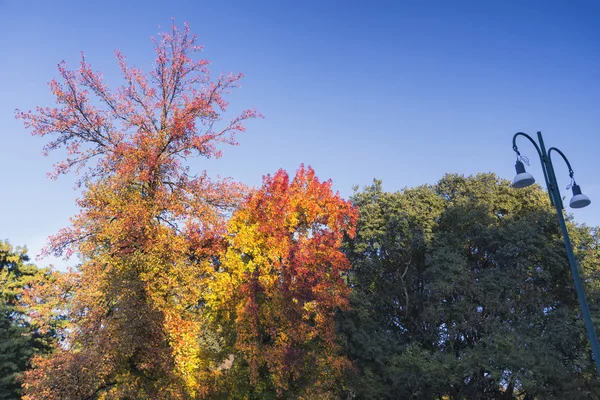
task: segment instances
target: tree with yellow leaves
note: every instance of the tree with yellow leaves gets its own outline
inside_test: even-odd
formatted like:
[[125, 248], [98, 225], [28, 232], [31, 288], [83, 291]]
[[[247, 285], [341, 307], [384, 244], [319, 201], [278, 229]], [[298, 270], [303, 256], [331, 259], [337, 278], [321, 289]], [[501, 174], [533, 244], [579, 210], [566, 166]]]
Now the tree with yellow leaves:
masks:
[[262, 188], [253, 193], [234, 214], [228, 224], [230, 243], [214, 277], [208, 285], [207, 303], [213, 320], [221, 324], [222, 332], [229, 332], [226, 351], [230, 351], [229, 385], [226, 389], [230, 398], [298, 398], [315, 399], [335, 398], [341, 387], [341, 379], [345, 370], [352, 367], [340, 350], [334, 319], [335, 312], [348, 306], [349, 289], [342, 277], [351, 265], [340, 249], [344, 235], [353, 236], [358, 211], [348, 202], [332, 193], [330, 181], [320, 182], [312, 169], [302, 166], [291, 181], [285, 171], [281, 170], [274, 175], [265, 177]]
[[49, 84], [57, 103], [56, 108], [39, 108], [34, 112], [16, 112], [34, 135], [52, 138], [44, 150], [67, 149], [68, 157], [56, 166], [54, 176], [74, 171], [83, 173], [79, 182], [85, 189], [79, 204], [81, 211], [72, 221], [72, 225], [53, 237], [48, 251], [60, 255], [78, 254], [82, 262], [69, 294], [63, 297], [71, 324], [59, 349], [49, 358], [38, 357], [25, 377], [25, 398], [134, 398], [169, 399], [202, 397], [209, 393], [221, 360], [215, 358], [220, 342], [208, 331], [202, 307], [206, 278], [214, 271], [213, 256], [224, 250], [225, 219], [244, 194], [243, 186], [227, 181], [211, 180], [206, 173], [192, 175], [184, 162], [191, 156], [220, 157], [219, 143], [235, 144], [235, 134], [244, 130], [243, 121], [260, 115], [248, 110], [223, 125], [220, 121], [227, 107], [224, 95], [241, 80], [241, 74], [211, 78], [207, 60], [194, 58], [201, 49], [187, 25], [183, 31], [175, 27], [155, 40], [156, 60], [149, 74], [128, 65], [124, 56], [117, 52], [125, 84], [113, 91], [83, 57], [78, 69], [70, 71], [64, 63], [58, 64], [61, 81], [53, 80]]

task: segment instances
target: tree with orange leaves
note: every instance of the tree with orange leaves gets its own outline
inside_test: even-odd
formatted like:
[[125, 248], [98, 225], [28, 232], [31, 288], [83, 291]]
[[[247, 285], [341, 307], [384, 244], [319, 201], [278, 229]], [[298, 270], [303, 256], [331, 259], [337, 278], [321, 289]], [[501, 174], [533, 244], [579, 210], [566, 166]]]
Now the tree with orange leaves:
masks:
[[65, 341], [50, 358], [37, 358], [25, 378], [25, 398], [137, 398], [168, 399], [201, 397], [210, 392], [210, 383], [219, 373], [219, 340], [209, 330], [202, 306], [207, 277], [214, 271], [213, 256], [224, 250], [225, 218], [242, 198], [243, 186], [224, 180], [211, 180], [206, 173], [192, 175], [184, 162], [191, 156], [220, 157], [219, 144], [235, 144], [235, 134], [244, 131], [244, 121], [261, 115], [249, 109], [225, 124], [221, 118], [227, 107], [225, 96], [230, 88], [237, 87], [242, 75], [226, 75], [212, 80], [208, 68], [208, 61], [194, 57], [202, 50], [186, 24], [182, 31], [175, 28], [154, 40], [156, 58], [153, 68], [148, 74], [129, 66], [121, 52], [116, 53], [125, 84], [111, 91], [99, 73], [95, 72], [83, 56], [78, 70], [69, 70], [64, 62], [58, 65], [61, 80], [49, 82], [58, 106], [17, 113], [34, 135], [52, 138], [45, 147], [46, 152], [64, 148], [69, 155], [55, 166], [53, 177], [73, 171], [80, 173], [79, 184], [86, 188], [78, 203], [82, 211], [72, 221], [72, 225], [51, 238], [48, 252], [68, 256], [76, 252], [83, 261], [68, 299], [70, 326], [64, 333]]
[[310, 167], [301, 166], [291, 181], [285, 171], [280, 170], [273, 176], [265, 176], [262, 188], [252, 194], [234, 214], [228, 224], [230, 239], [229, 246], [213, 279], [208, 286], [207, 303], [213, 319], [224, 325], [222, 330], [231, 333], [226, 351], [230, 351], [229, 377], [229, 398], [235, 398], [236, 394], [241, 398], [298, 398], [315, 399], [335, 398], [339, 391], [344, 370], [350, 367], [350, 363], [341, 353], [336, 333], [334, 317], [335, 312], [348, 306], [349, 289], [342, 277], [351, 265], [340, 249], [344, 235], [353, 236], [357, 215], [356, 209], [347, 201], [332, 193], [330, 181], [321, 182]]

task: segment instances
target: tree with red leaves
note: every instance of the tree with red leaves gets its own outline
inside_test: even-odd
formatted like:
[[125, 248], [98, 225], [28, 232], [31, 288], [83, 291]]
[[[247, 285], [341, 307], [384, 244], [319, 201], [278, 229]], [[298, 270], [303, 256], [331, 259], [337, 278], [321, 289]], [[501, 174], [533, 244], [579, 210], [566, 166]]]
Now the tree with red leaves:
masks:
[[281, 170], [274, 175], [265, 177], [262, 188], [252, 194], [234, 214], [229, 223], [230, 243], [217, 272], [208, 287], [207, 302], [214, 318], [224, 326], [222, 330], [232, 332], [227, 350], [233, 357], [229, 390], [230, 398], [235, 398], [236, 390], [241, 398], [292, 398], [318, 399], [338, 398], [343, 372], [352, 366], [341, 352], [335, 327], [334, 313], [348, 306], [349, 289], [342, 277], [350, 267], [350, 263], [340, 248], [344, 235], [353, 236], [358, 211], [347, 201], [332, 193], [330, 181], [320, 182], [313, 170], [302, 166], [291, 181], [285, 171]]
[[78, 203], [82, 211], [72, 221], [72, 225], [51, 238], [48, 253], [67, 256], [76, 252], [83, 261], [68, 298], [69, 328], [63, 332], [65, 340], [50, 358], [38, 357], [24, 379], [25, 398], [166, 398], [170, 399], [202, 397], [210, 392], [211, 383], [219, 374], [218, 341], [209, 329], [202, 305], [207, 279], [214, 270], [214, 255], [224, 251], [225, 219], [245, 194], [243, 186], [226, 180], [211, 180], [205, 172], [194, 176], [185, 163], [191, 156], [220, 157], [219, 144], [236, 144], [235, 135], [244, 130], [244, 121], [261, 115], [251, 109], [223, 124], [222, 119], [227, 107], [226, 94], [239, 83], [242, 75], [225, 75], [213, 80], [208, 69], [208, 61], [195, 58], [202, 49], [186, 24], [182, 31], [175, 28], [154, 40], [156, 59], [152, 70], [148, 74], [128, 65], [120, 51], [116, 53], [125, 84], [111, 91], [100, 73], [94, 71], [83, 56], [78, 70], [70, 70], [63, 61], [58, 67], [61, 79], [49, 82], [58, 106], [17, 113], [34, 135], [52, 138], [45, 147], [46, 152], [65, 148], [68, 156], [54, 167], [53, 177], [73, 171], [79, 173], [84, 192]]

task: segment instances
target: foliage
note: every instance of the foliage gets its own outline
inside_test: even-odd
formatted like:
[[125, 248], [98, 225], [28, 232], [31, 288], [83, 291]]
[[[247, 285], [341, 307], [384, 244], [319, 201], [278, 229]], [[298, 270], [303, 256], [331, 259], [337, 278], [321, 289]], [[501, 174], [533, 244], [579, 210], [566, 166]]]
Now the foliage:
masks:
[[[62, 81], [51, 80], [50, 87], [59, 105], [55, 108], [39, 108], [34, 112], [16, 112], [34, 135], [53, 137], [44, 150], [67, 149], [68, 157], [55, 166], [54, 177], [73, 170], [82, 174], [79, 182], [85, 189], [78, 203], [82, 211], [72, 221], [72, 225], [52, 238], [48, 252], [68, 256], [76, 252], [82, 260], [79, 272], [57, 286], [53, 298], [62, 299], [58, 309], [69, 319], [70, 327], [61, 331], [63, 339], [59, 350], [47, 358], [37, 357], [33, 369], [26, 376], [26, 398], [89, 398], [94, 397], [154, 399], [201, 397], [210, 392], [211, 380], [219, 372], [214, 354], [218, 346], [206, 330], [206, 320], [201, 307], [206, 277], [211, 275], [213, 256], [224, 250], [225, 218], [246, 192], [242, 186], [225, 180], [211, 180], [206, 172], [193, 176], [184, 162], [191, 156], [220, 157], [219, 143], [235, 144], [235, 134], [244, 131], [243, 121], [260, 115], [248, 110], [218, 128], [228, 105], [224, 97], [241, 79], [241, 75], [227, 75], [211, 80], [206, 59], [195, 60], [195, 54], [202, 50], [186, 24], [183, 32], [173, 26], [171, 33], [163, 33], [154, 42], [157, 56], [153, 68], [148, 74], [127, 65], [125, 56], [116, 52], [124, 80], [123, 86], [111, 91], [83, 57], [78, 70], [69, 70], [64, 62], [58, 65]], [[39, 320], [46, 321], [51, 310], [41, 306]]]
[[[19, 392], [20, 373], [30, 365], [23, 383], [24, 399], [107, 399], [274, 398], [322, 399], [339, 397], [344, 387], [347, 397], [369, 398], [530, 399], [595, 399], [600, 391], [560, 234], [546, 195], [538, 188], [516, 191], [489, 173], [468, 178], [449, 174], [437, 184], [386, 194], [378, 181], [348, 202], [331, 192], [331, 182], [319, 182], [312, 169], [301, 167], [291, 182], [284, 170], [265, 178], [262, 188], [250, 193], [242, 185], [191, 172], [186, 161], [193, 156], [220, 157], [220, 144], [233, 144], [245, 121], [261, 115], [251, 109], [223, 124], [227, 92], [239, 84], [241, 74], [211, 78], [206, 60], [194, 58], [201, 48], [186, 26], [154, 39], [156, 60], [149, 74], [128, 65], [122, 53], [116, 52], [125, 84], [111, 91], [83, 57], [76, 71], [59, 64], [60, 81], [49, 82], [58, 106], [17, 113], [34, 135], [50, 138], [44, 151], [67, 150], [66, 158], [55, 166], [52, 176], [77, 172], [84, 190], [78, 202], [81, 210], [70, 226], [53, 237], [47, 252], [68, 257], [76, 253], [82, 262], [78, 270], [60, 274], [34, 269], [23, 251], [1, 243], [1, 271], [0, 383], [5, 399]], [[598, 229], [569, 224], [596, 321], [600, 321], [600, 252]], [[47, 355], [54, 339], [60, 344]], [[345, 236], [345, 253], [339, 250]]]
[[[361, 371], [350, 379], [353, 394], [360, 398], [394, 399], [398, 398], [505, 399], [591, 399], [598, 398], [600, 390], [561, 235], [546, 194], [539, 187], [517, 190], [489, 173], [472, 177], [447, 175], [438, 184], [390, 193], [384, 192], [379, 181], [352, 197], [360, 212], [356, 238], [347, 241], [346, 248], [353, 265], [351, 273], [352, 307], [339, 321], [347, 341], [347, 353]], [[600, 316], [598, 281], [600, 262], [597, 230], [571, 224], [570, 229], [588, 286], [588, 295], [597, 323]]]
[[29, 367], [32, 356], [49, 351], [52, 346], [52, 330], [43, 330], [38, 326], [31, 323], [28, 317], [28, 309], [24, 307], [24, 298], [28, 289], [37, 282], [48, 282], [52, 279], [50, 271], [39, 269], [34, 265], [29, 263], [29, 259], [26, 248], [13, 248], [8, 241], [0, 241], [0, 312], [1, 316], [0, 325], [0, 399], [13, 399], [21, 396], [21, 377], [24, 371]]
[[334, 398], [340, 389], [342, 373], [351, 366], [342, 353], [335, 330], [335, 310], [347, 308], [349, 290], [342, 276], [351, 266], [340, 248], [344, 233], [352, 237], [357, 214], [351, 204], [331, 192], [331, 182], [320, 182], [311, 169], [302, 166], [291, 181], [283, 170], [265, 178], [261, 189], [252, 194], [234, 214], [229, 222], [230, 244], [214, 279], [209, 286], [210, 294], [207, 299], [216, 320], [231, 334], [225, 351], [231, 351], [233, 362], [229, 375], [228, 397], [253, 398]]

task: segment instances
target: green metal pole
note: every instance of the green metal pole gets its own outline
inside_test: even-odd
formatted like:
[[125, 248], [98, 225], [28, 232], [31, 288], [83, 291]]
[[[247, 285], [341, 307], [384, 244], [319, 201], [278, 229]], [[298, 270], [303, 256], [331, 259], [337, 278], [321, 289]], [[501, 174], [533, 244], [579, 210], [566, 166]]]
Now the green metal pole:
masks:
[[589, 309], [583, 285], [580, 277], [576, 259], [573, 252], [572, 246], [566, 225], [563, 213], [562, 199], [560, 193], [555, 175], [554, 169], [550, 158], [546, 152], [541, 132], [537, 133], [542, 154], [543, 166], [547, 172], [547, 183], [549, 195], [555, 206], [559, 223], [563, 236], [566, 248], [568, 260], [570, 265], [578, 297], [589, 338], [591, 345], [593, 356], [599, 375], [600, 373], [600, 350], [595, 330]]

